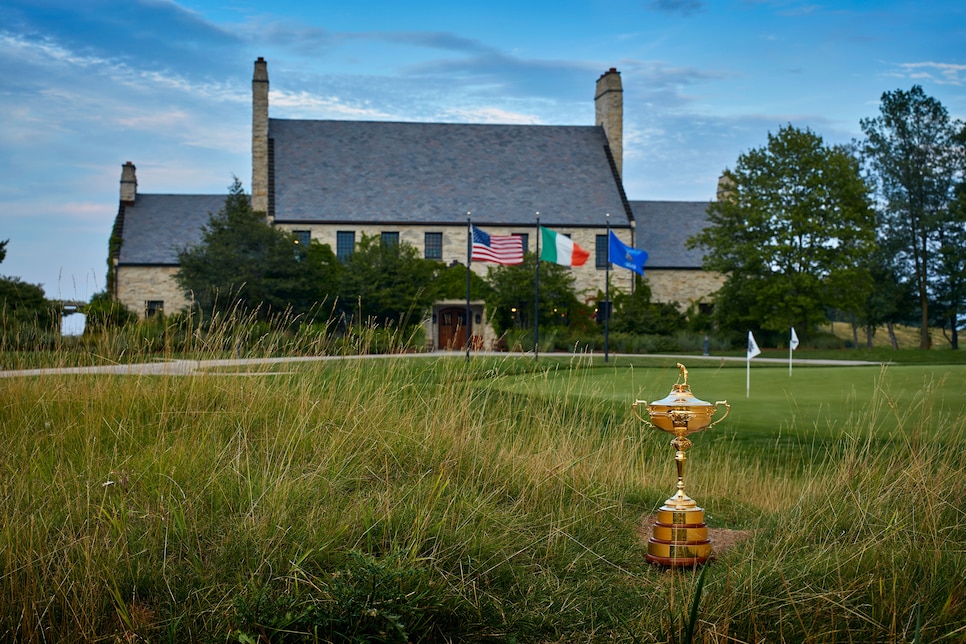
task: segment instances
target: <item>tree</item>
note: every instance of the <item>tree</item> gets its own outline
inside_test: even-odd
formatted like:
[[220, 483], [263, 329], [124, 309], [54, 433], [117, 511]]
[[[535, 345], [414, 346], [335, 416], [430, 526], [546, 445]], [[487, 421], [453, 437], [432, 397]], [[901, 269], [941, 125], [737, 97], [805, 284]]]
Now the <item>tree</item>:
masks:
[[899, 349], [894, 326], [900, 323], [907, 323], [914, 314], [915, 291], [901, 265], [896, 262], [894, 250], [887, 245], [881, 245], [867, 258], [865, 266], [871, 278], [873, 285], [868, 291], [857, 312], [857, 322], [865, 328], [867, 348], [872, 348], [876, 329], [884, 324], [888, 331], [890, 342], [893, 349]]
[[716, 295], [715, 315], [722, 329], [760, 329], [783, 332], [792, 326], [804, 333], [825, 320], [827, 307], [851, 310], [857, 308], [871, 281], [861, 264], [874, 248], [874, 214], [869, 201], [869, 189], [861, 176], [858, 160], [847, 148], [826, 146], [819, 135], [789, 125], [768, 136], [768, 145], [740, 155], [734, 170], [725, 170], [732, 188], [708, 208], [710, 226], [689, 240], [689, 246], [707, 248], [704, 268], [725, 274], [725, 282]]
[[949, 277], [940, 275], [940, 249], [943, 237], [948, 236], [946, 218], [956, 177], [961, 170], [961, 160], [956, 152], [955, 138], [962, 125], [950, 119], [946, 110], [939, 101], [925, 95], [921, 87], [916, 85], [908, 92], [898, 90], [882, 94], [879, 117], [860, 120], [865, 137], [862, 148], [879, 195], [881, 234], [896, 247], [899, 259], [910, 266], [919, 301], [920, 319], [920, 348], [929, 349], [929, 306], [931, 283], [938, 274], [942, 283]]
[[0, 344], [9, 348], [32, 348], [42, 341], [45, 335], [59, 331], [61, 312], [56, 304], [47, 300], [41, 286], [27, 283], [16, 277], [0, 277]]
[[379, 236], [363, 236], [357, 247], [347, 260], [340, 291], [343, 309], [351, 318], [361, 313], [362, 319], [357, 322], [373, 321], [380, 325], [396, 325], [403, 328], [419, 323], [436, 297], [435, 277], [441, 265], [437, 262], [421, 258], [416, 248], [409, 243], [384, 243]]
[[[435, 283], [438, 297], [448, 299], [466, 299], [466, 266], [455, 262], [455, 264], [439, 270]], [[472, 300], [490, 300], [492, 288], [485, 278], [471, 271], [470, 276], [471, 281], [470, 294]]]
[[[46, 299], [42, 286], [24, 282], [18, 277], [0, 276], [0, 344], [8, 346], [26, 346], [43, 334], [58, 331], [61, 315], [58, 305]], [[0, 263], [5, 259], [7, 240], [0, 242]]]
[[651, 289], [644, 279], [635, 275], [636, 284], [632, 293], [619, 292], [613, 296], [614, 306], [614, 314], [610, 324], [610, 330], [617, 332], [660, 335], [673, 335], [686, 326], [687, 321], [685, 315], [680, 312], [675, 303], [656, 303], [651, 301]]
[[86, 318], [84, 330], [84, 335], [91, 335], [97, 332], [120, 329], [137, 321], [137, 316], [122, 304], [112, 298], [109, 292], [105, 290], [93, 295], [90, 301], [83, 309]]
[[955, 196], [949, 207], [943, 224], [939, 232], [939, 244], [937, 249], [938, 261], [937, 272], [943, 277], [934, 290], [937, 314], [931, 317], [942, 330], [952, 349], [958, 349], [958, 334], [960, 322], [966, 309], [966, 182], [961, 182], [955, 187]]
[[[494, 293], [488, 301], [488, 315], [498, 335], [516, 326], [532, 329], [536, 280], [536, 254], [525, 253], [523, 263], [516, 265], [489, 267], [488, 277]], [[571, 269], [554, 263], [544, 262], [540, 265], [538, 314], [540, 327], [568, 324], [575, 316], [581, 306], [574, 289], [574, 277]]]
[[222, 209], [210, 217], [204, 228], [200, 244], [179, 253], [180, 267], [174, 278], [206, 316], [210, 316], [217, 312], [251, 315], [258, 319], [267, 319], [284, 312], [294, 315], [304, 315], [316, 310], [319, 303], [336, 293], [342, 268], [331, 249], [312, 239], [307, 250], [299, 248], [293, 235], [266, 222], [262, 213], [254, 212], [239, 180], [235, 178]]

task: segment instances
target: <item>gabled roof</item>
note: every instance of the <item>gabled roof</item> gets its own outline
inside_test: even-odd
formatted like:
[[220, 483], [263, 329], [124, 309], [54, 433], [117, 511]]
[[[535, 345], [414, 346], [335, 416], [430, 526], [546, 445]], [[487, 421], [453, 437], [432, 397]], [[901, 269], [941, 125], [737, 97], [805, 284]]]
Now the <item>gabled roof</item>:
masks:
[[533, 225], [537, 211], [543, 224], [566, 226], [603, 226], [607, 212], [614, 227], [629, 226], [626, 199], [606, 148], [604, 129], [594, 126], [490, 125], [269, 119], [271, 147], [270, 212], [278, 222], [437, 224], [465, 224], [468, 210], [477, 224]]
[[648, 259], [645, 269], [702, 269], [703, 253], [701, 248], [689, 249], [685, 245], [689, 238], [698, 233], [708, 225], [707, 209], [710, 202], [644, 201], [630, 201], [636, 223], [635, 246], [648, 252]]
[[197, 195], [137, 194], [135, 205], [123, 205], [122, 240], [118, 261], [119, 265], [178, 265], [178, 253], [186, 247], [194, 245], [201, 240], [203, 226], [208, 223], [209, 215], [219, 212], [225, 204], [226, 195]]

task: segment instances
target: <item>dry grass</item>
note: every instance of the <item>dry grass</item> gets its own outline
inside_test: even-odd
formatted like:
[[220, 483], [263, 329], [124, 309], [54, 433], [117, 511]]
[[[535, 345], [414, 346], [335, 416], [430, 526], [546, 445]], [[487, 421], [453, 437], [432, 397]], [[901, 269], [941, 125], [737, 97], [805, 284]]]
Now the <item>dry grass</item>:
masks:
[[[640, 523], [673, 491], [673, 463], [667, 437], [641, 431], [641, 424], [612, 399], [613, 387], [587, 391], [583, 361], [537, 365], [508, 356], [505, 360], [351, 360], [301, 367], [296, 373], [241, 378], [216, 374], [182, 377], [49, 376], [6, 380], [0, 398], [1, 453], [0, 634], [9, 641], [439, 641], [680, 641], [698, 579], [692, 571], [666, 573], [647, 564]], [[909, 641], [921, 614], [923, 642], [966, 634], [966, 510], [965, 420], [935, 412], [928, 384], [912, 408], [897, 408], [883, 387], [867, 413], [838, 419], [840, 435], [793, 467], [781, 467], [782, 450], [722, 442], [692, 451], [687, 481], [713, 529], [741, 538], [708, 568], [695, 642]], [[884, 413], [908, 431], [891, 443], [878, 436]], [[916, 428], [941, 422], [942, 440]]]
[[[920, 328], [902, 325], [895, 325], [894, 330], [899, 349], [918, 349], [920, 345]], [[826, 329], [837, 337], [845, 341], [853, 341], [854, 337], [852, 327], [849, 323], [837, 322], [829, 325]], [[873, 337], [873, 348], [881, 348], [892, 349], [891, 341], [886, 327], [882, 326], [877, 328]], [[929, 332], [932, 347], [944, 347], [948, 345], [941, 329], [931, 328]], [[858, 338], [859, 346], [865, 347], [868, 339], [864, 329], [860, 328], [858, 332]]]

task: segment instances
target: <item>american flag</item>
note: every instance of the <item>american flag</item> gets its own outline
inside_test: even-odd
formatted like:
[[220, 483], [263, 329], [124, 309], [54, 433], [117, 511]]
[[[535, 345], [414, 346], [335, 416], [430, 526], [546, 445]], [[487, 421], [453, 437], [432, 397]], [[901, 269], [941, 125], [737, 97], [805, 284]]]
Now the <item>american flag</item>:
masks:
[[523, 259], [523, 253], [522, 238], [517, 235], [490, 235], [475, 226], [471, 226], [472, 232], [472, 249], [471, 260], [508, 265], [522, 264]]

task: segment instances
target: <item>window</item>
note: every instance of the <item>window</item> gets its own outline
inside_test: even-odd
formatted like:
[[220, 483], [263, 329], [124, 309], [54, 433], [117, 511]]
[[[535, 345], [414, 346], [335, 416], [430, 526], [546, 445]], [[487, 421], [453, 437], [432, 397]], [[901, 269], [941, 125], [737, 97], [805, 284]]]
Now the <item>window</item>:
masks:
[[355, 231], [337, 231], [336, 246], [336, 252], [337, 256], [342, 262], [346, 262], [354, 250], [355, 240]]
[[424, 255], [426, 259], [442, 260], [442, 254], [443, 234], [440, 232], [426, 232], [424, 238]]
[[307, 230], [293, 230], [295, 249], [295, 258], [298, 260], [304, 259], [307, 255], [308, 250], [311, 238], [311, 231]]
[[516, 233], [517, 236], [521, 238], [522, 248], [524, 253], [529, 252], [529, 233]]
[[605, 233], [604, 235], [598, 234], [596, 238], [595, 256], [596, 268], [601, 269], [607, 269], [609, 255], [608, 248], [608, 237]]
[[381, 232], [381, 238], [382, 244], [388, 246], [398, 246], [399, 242], [399, 232]]
[[145, 302], [145, 320], [157, 316], [163, 316], [164, 308], [164, 302], [159, 300], [150, 300]]

